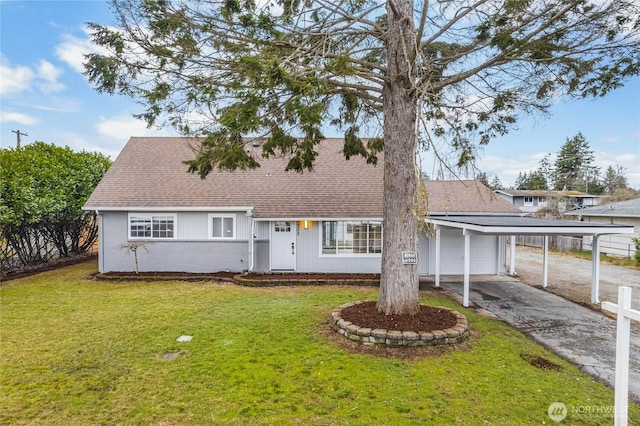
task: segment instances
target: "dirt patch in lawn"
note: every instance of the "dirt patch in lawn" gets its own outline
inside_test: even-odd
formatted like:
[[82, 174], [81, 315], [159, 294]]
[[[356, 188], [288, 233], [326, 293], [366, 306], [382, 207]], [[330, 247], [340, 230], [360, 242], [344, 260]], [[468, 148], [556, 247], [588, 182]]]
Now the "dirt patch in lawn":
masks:
[[561, 371], [563, 368], [559, 365], [552, 362], [543, 357], [531, 355], [529, 354], [521, 353], [520, 357], [534, 366], [543, 370], [557, 371]]

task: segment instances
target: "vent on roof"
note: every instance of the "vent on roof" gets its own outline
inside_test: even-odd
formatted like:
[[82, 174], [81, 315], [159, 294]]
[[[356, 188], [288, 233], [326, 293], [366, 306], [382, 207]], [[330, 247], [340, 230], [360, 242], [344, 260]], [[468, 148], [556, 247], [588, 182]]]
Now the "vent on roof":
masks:
[[252, 143], [253, 148], [254, 147], [256, 147], [260, 146], [260, 142], [258, 140], [254, 140]]

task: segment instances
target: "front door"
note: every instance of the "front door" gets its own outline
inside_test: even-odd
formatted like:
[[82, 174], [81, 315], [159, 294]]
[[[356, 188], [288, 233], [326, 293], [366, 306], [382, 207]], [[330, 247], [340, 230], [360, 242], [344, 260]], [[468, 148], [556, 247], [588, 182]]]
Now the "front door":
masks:
[[277, 221], [272, 223], [271, 232], [271, 270], [295, 270], [295, 222], [289, 221]]

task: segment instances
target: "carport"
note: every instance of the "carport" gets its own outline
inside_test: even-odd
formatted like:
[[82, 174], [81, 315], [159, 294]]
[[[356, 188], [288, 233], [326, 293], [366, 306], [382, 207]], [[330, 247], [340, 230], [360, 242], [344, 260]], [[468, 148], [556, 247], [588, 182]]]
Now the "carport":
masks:
[[518, 216], [470, 216], [432, 216], [427, 220], [435, 226], [436, 257], [435, 262], [435, 286], [440, 287], [440, 233], [443, 228], [453, 228], [462, 229], [464, 240], [464, 257], [463, 306], [468, 307], [469, 303], [469, 279], [470, 263], [472, 254], [470, 250], [470, 239], [472, 235], [489, 235], [511, 237], [511, 251], [509, 272], [513, 274], [515, 267], [515, 235], [526, 235], [543, 236], [543, 278], [542, 287], [547, 287], [548, 264], [548, 239], [549, 235], [572, 236], [593, 236], [592, 253], [591, 303], [599, 303], [599, 239], [600, 235], [633, 233], [633, 226], [627, 225], [602, 224], [573, 221], [539, 219], [535, 218]]

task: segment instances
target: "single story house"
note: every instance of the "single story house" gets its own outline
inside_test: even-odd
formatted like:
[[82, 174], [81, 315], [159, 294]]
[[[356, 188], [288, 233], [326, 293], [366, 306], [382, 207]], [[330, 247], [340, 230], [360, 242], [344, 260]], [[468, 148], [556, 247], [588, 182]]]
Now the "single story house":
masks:
[[[581, 221], [586, 223], [603, 224], [622, 224], [632, 226], [634, 230], [632, 234], [614, 234], [608, 235], [600, 239], [600, 252], [611, 255], [632, 258], [636, 250], [632, 238], [640, 238], [640, 198], [629, 200], [616, 202], [574, 210], [565, 213], [565, 215], [572, 216]], [[586, 248], [590, 249], [592, 245], [592, 236], [583, 237]]]
[[[97, 212], [99, 227], [99, 272], [135, 272], [135, 262], [128, 250], [134, 244], [143, 243], [143, 248], [137, 250], [140, 271], [201, 272], [234, 271], [271, 272], [380, 273], [383, 231], [383, 154], [377, 166], [367, 165], [363, 158], [355, 157], [347, 161], [342, 153], [343, 139], [327, 139], [317, 146], [318, 155], [312, 172], [284, 172], [288, 159], [281, 157], [262, 159], [260, 143], [247, 145], [262, 167], [250, 170], [224, 171], [214, 170], [204, 179], [186, 172], [184, 161], [193, 158], [198, 139], [178, 137], [132, 137], [82, 208]], [[429, 215], [424, 219], [433, 225], [433, 236], [422, 233], [418, 236], [418, 269], [421, 276], [434, 275], [438, 286], [440, 275], [464, 275], [463, 305], [468, 306], [469, 274], [504, 274], [506, 270], [507, 237], [515, 235], [594, 235], [595, 239], [604, 234], [632, 232], [629, 226], [587, 224], [575, 221], [547, 221], [524, 217], [517, 208], [478, 181], [425, 181], [429, 199]], [[598, 299], [598, 260], [594, 256], [592, 299]], [[512, 249], [510, 271], [514, 270], [514, 243]], [[546, 287], [546, 259], [544, 281]]]
[[[149, 243], [138, 251], [140, 271], [213, 272], [224, 270], [265, 272], [280, 271], [341, 273], [379, 273], [382, 247], [383, 165], [367, 165], [362, 158], [343, 159], [341, 139], [327, 139], [317, 149], [319, 153], [313, 171], [301, 173], [284, 171], [287, 162], [285, 158], [262, 159], [260, 146], [251, 146], [262, 166], [253, 170], [213, 171], [204, 179], [187, 172], [183, 161], [193, 158], [192, 146], [197, 140], [178, 137], [132, 137], [83, 207], [98, 212], [99, 228], [99, 268], [101, 272], [135, 270], [134, 258], [124, 249], [130, 242], [143, 241]], [[517, 215], [519, 211], [477, 181], [426, 181], [431, 215]], [[498, 274], [504, 272], [504, 249], [497, 237], [476, 235], [470, 243], [477, 255], [470, 266], [472, 274]], [[463, 243], [462, 230], [455, 228], [442, 229], [442, 274], [462, 274], [462, 257], [459, 250]], [[419, 272], [424, 275], [433, 275], [435, 269], [434, 240], [423, 234], [419, 239]]]
[[592, 206], [599, 204], [601, 197], [578, 191], [529, 190], [495, 190], [495, 193], [504, 198], [525, 213], [531, 215], [544, 208], [553, 206], [557, 206], [560, 212], [577, 208]]

